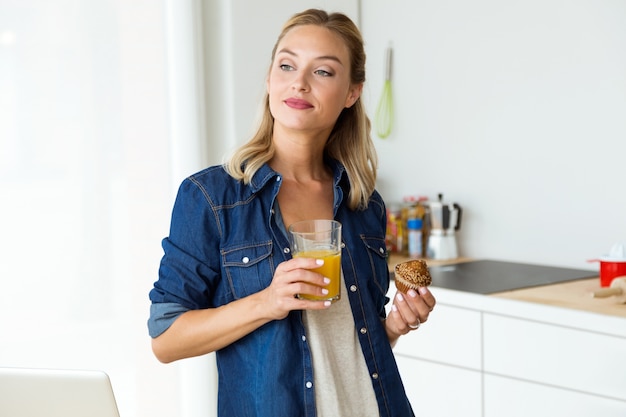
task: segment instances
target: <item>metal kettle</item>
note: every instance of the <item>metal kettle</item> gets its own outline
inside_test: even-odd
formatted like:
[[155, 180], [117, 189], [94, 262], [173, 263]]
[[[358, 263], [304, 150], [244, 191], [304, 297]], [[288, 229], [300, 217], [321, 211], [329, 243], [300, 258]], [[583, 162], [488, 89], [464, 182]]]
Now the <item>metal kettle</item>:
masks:
[[431, 259], [442, 260], [453, 259], [458, 257], [458, 249], [456, 239], [456, 232], [460, 229], [461, 223], [462, 209], [458, 203], [447, 203], [443, 202], [443, 194], [438, 194], [438, 201], [428, 201], [424, 203], [426, 210], [425, 217], [425, 221], [427, 232], [426, 256]]

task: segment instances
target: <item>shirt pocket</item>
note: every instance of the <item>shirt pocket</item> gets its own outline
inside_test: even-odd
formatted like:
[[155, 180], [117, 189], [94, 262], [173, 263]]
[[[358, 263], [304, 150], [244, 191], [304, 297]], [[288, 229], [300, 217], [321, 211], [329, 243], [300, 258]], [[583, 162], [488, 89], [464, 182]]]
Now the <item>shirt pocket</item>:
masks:
[[267, 287], [272, 281], [274, 270], [272, 259], [272, 241], [264, 241], [266, 242], [253, 243], [242, 246], [221, 249], [223, 268], [224, 272], [235, 299], [241, 298], [258, 292]]

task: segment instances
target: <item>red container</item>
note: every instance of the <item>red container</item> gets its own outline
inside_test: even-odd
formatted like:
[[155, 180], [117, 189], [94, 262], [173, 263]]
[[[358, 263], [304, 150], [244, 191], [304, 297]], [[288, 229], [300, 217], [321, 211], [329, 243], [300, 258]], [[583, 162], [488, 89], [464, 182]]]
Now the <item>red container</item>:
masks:
[[599, 259], [600, 265], [600, 281], [601, 287], [609, 287], [612, 281], [617, 277], [621, 277], [626, 276], [626, 260], [622, 261], [610, 261]]

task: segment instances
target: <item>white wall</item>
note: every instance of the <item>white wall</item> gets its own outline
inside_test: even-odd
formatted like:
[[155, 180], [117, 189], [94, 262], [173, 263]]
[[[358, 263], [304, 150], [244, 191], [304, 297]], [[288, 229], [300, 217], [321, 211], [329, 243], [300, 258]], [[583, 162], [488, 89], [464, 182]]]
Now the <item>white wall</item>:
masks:
[[167, 233], [172, 201], [170, 167], [165, 15], [163, 2], [146, 1], [2, 0], [0, 4], [0, 193], [2, 201], [0, 253], [0, 366], [23, 367], [103, 369], [110, 375], [122, 417], [181, 415], [177, 379], [177, 365], [163, 366], [152, 355], [146, 325], [149, 307], [148, 292], [156, 277], [161, 254], [160, 241]]
[[456, 201], [465, 208], [460, 240], [462, 255], [596, 269], [597, 265], [585, 261], [607, 252], [615, 241], [626, 240], [626, 195], [624, 191], [626, 139], [626, 2], [613, 0], [534, 0], [522, 2], [489, 0], [463, 1], [362, 0], [362, 29], [367, 42], [369, 86], [365, 92], [372, 117], [382, 88], [384, 50], [390, 42], [394, 48], [393, 87], [396, 126], [387, 140], [375, 138], [380, 158], [379, 187], [387, 201], [400, 201], [404, 195], [424, 195], [434, 198], [441, 191], [447, 201]]

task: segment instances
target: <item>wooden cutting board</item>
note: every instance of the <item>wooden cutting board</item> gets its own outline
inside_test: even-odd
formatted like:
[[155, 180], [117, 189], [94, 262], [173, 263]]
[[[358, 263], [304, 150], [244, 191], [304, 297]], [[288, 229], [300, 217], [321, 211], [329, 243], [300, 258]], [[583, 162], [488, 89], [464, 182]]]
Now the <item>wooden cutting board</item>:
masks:
[[600, 283], [599, 278], [592, 278], [573, 281], [563, 283], [510, 291], [492, 294], [492, 296], [537, 303], [567, 308], [569, 308], [622, 317], [626, 317], [626, 304], [622, 304], [617, 302], [615, 297], [603, 298], [592, 298], [592, 292], [600, 288]]

